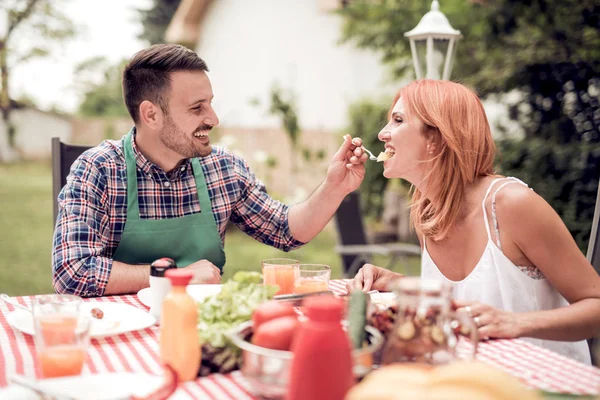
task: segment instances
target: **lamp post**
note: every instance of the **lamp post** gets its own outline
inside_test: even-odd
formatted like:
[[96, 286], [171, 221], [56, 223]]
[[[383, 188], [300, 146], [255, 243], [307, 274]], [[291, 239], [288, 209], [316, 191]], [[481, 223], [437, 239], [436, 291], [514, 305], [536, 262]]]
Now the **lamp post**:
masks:
[[7, 36], [8, 30], [8, 26], [9, 22], [8, 17], [8, 13], [5, 9], [0, 9], [0, 41], [4, 41], [6, 34]]
[[415, 28], [404, 34], [410, 41], [411, 51], [417, 80], [423, 77], [421, 66], [421, 61], [419, 57], [424, 58], [426, 69], [425, 77], [431, 79], [438, 79], [449, 80], [454, 60], [458, 40], [462, 37], [460, 31], [453, 28], [450, 24], [447, 18], [439, 9], [439, 1], [433, 0], [431, 6], [431, 10], [425, 14]]

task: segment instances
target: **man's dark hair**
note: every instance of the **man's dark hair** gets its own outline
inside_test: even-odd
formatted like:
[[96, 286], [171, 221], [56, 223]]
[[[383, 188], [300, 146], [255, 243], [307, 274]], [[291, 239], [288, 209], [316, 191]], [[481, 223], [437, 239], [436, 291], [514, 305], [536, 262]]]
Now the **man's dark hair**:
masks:
[[123, 95], [125, 104], [134, 122], [139, 123], [139, 106], [145, 99], [160, 106], [163, 112], [168, 113], [167, 97], [170, 89], [170, 73], [180, 71], [208, 71], [206, 63], [194, 52], [180, 45], [168, 44], [158, 44], [137, 52], [124, 69], [122, 77]]

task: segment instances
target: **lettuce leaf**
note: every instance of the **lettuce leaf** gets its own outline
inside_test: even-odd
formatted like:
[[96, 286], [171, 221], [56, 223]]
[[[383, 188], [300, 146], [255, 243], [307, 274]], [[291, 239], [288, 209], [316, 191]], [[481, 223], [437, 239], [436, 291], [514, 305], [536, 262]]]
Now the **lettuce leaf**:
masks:
[[234, 346], [229, 343], [224, 333], [241, 323], [250, 320], [254, 309], [260, 304], [272, 298], [278, 290], [277, 286], [262, 285], [262, 275], [257, 272], [239, 271], [231, 279], [224, 283], [220, 293], [206, 298], [198, 303], [199, 318], [198, 331], [200, 342], [209, 344], [215, 347]]

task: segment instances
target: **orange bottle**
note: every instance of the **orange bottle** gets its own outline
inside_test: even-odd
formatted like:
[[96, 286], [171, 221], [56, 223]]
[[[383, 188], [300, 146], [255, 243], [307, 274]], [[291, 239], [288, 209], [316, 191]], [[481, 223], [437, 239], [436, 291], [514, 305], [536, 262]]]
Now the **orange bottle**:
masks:
[[201, 360], [201, 348], [197, 332], [198, 314], [196, 301], [186, 293], [186, 288], [193, 276], [192, 272], [182, 269], [170, 269], [165, 272], [165, 276], [171, 281], [172, 289], [163, 301], [160, 335], [160, 353], [162, 362], [171, 366], [177, 373], [179, 380], [184, 381], [193, 380], [197, 375]]

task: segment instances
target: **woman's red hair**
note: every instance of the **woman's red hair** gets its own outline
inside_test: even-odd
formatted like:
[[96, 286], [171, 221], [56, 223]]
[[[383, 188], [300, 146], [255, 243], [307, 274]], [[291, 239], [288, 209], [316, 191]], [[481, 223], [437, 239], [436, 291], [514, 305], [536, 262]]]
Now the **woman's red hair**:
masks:
[[464, 202], [465, 188], [481, 176], [493, 175], [496, 149], [482, 103], [474, 91], [460, 84], [448, 81], [424, 79], [412, 82], [398, 92], [392, 104], [392, 108], [401, 96], [409, 119], [416, 116], [435, 136], [436, 150], [435, 155], [431, 160], [427, 161], [430, 165], [426, 178], [426, 187], [430, 188], [426, 196], [413, 186], [411, 204], [411, 220], [418, 234], [437, 240], [444, 239], [455, 222]]

